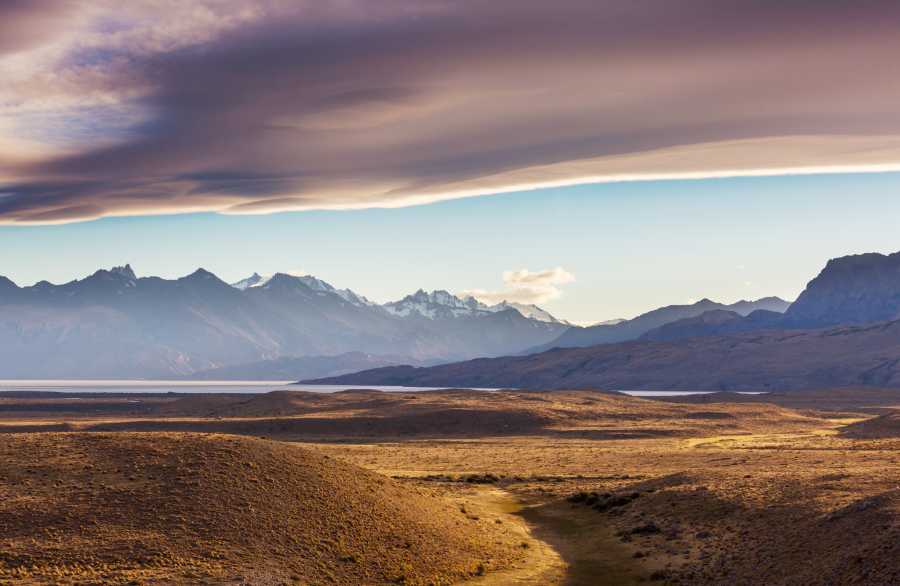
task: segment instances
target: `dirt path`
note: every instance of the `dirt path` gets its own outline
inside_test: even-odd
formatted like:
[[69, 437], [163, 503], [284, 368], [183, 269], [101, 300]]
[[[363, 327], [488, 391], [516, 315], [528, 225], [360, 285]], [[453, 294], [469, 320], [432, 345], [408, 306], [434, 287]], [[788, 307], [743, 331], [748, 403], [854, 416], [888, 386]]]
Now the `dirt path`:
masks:
[[533, 501], [496, 488], [481, 488], [465, 499], [479, 508], [481, 514], [494, 515], [522, 537], [523, 542], [528, 544], [528, 557], [516, 567], [465, 582], [482, 586], [501, 586], [505, 585], [526, 586], [627, 586], [645, 582], [648, 568], [637, 563], [632, 554], [614, 535], [612, 529], [597, 522], [597, 517], [580, 514], [565, 503]]
[[485, 576], [466, 581], [465, 584], [476, 584], [482, 586], [549, 586], [564, 583], [567, 565], [551, 545], [533, 535], [531, 525], [522, 517], [523, 503], [513, 495], [505, 491], [493, 487], [480, 488], [465, 499], [476, 506], [481, 514], [495, 517], [504, 523], [512, 532], [521, 536], [522, 543], [527, 545], [527, 557], [515, 567], [503, 571], [492, 572]]

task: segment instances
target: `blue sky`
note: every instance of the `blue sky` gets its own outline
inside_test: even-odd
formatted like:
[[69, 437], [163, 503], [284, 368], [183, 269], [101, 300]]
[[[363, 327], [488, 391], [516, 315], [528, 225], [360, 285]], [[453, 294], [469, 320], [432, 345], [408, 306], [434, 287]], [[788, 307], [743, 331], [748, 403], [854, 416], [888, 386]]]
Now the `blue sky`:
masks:
[[464, 199], [406, 208], [319, 212], [294, 212], [255, 216], [227, 216], [209, 213], [105, 219], [57, 226], [0, 227], [1, 272], [23, 286], [44, 278], [57, 283], [85, 276], [97, 268], [131, 263], [139, 275], [182, 276], [202, 266], [230, 282], [256, 272], [296, 271], [313, 274], [341, 287], [349, 287], [377, 301], [394, 300], [417, 289], [503, 290], [503, 271], [561, 267], [576, 277], [574, 282], [558, 286], [562, 295], [543, 304], [560, 317], [581, 323], [632, 316], [660, 305], [689, 302], [705, 297], [726, 302], [769, 295], [796, 296], [829, 258], [846, 254], [900, 251], [900, 173], [661, 181], [587, 185]]
[[582, 323], [631, 316], [656, 307], [708, 297], [723, 301], [771, 295], [795, 297], [831, 256], [896, 249], [900, 136], [898, 67], [900, 2], [761, 2], [757, 0], [595, 1], [499, 0], [470, 4], [421, 0], [305, 2], [270, 0], [132, 0], [112, 7], [100, 0], [5, 3], [0, 10], [0, 272], [25, 285], [44, 278], [58, 283], [130, 261], [140, 275], [181, 276], [202, 266], [233, 282], [253, 272], [307, 272], [384, 302], [421, 288], [477, 292], [481, 299], [535, 300], [563, 318]]

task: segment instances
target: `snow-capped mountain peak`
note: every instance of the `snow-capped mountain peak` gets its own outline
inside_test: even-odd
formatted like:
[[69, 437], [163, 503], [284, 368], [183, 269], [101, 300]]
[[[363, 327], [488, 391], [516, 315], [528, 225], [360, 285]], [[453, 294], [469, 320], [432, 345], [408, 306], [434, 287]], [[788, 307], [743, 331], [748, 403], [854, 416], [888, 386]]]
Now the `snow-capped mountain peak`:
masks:
[[329, 292], [334, 292], [335, 288], [328, 283], [310, 275], [296, 276], [296, 278], [305, 285], [314, 291]]
[[[400, 300], [379, 306], [392, 315], [403, 317], [417, 316], [433, 320], [437, 319], [481, 316], [508, 310], [514, 310], [527, 319], [551, 324], [570, 325], [566, 321], [558, 319], [538, 306], [505, 301], [491, 306], [479, 301], [473, 296], [460, 297], [445, 290], [435, 290], [430, 292], [420, 289]], [[330, 284], [311, 275], [293, 275], [282, 273], [271, 275], [264, 275], [254, 272], [251, 276], [234, 283], [232, 287], [241, 290], [261, 288], [302, 286], [320, 295], [334, 294], [338, 296], [348, 303], [360, 307], [375, 307], [379, 305], [349, 289], [337, 289]]]
[[299, 285], [319, 294], [334, 294], [350, 304], [358, 306], [375, 306], [373, 302], [349, 289], [337, 289], [328, 283], [311, 275], [294, 275], [283, 273], [276, 273], [272, 275], [264, 275], [254, 272], [251, 276], [234, 283], [230, 286], [240, 290], [247, 290], [253, 288], [265, 288], [275, 286], [289, 287]]
[[473, 296], [460, 297], [443, 290], [436, 290], [429, 293], [421, 289], [398, 301], [385, 304], [383, 307], [392, 314], [404, 317], [418, 315], [432, 320], [439, 318], [483, 315], [511, 310], [518, 312], [521, 316], [531, 320], [552, 324], [565, 325], [571, 325], [567, 322], [558, 319], [545, 310], [537, 306], [504, 301], [491, 306], [479, 301]]
[[492, 311], [502, 311], [510, 309], [516, 310], [524, 317], [538, 321], [549, 323], [569, 325], [569, 322], [557, 318], [545, 310], [533, 304], [525, 304], [514, 302], [505, 301], [505, 300], [495, 305], [487, 308]]
[[335, 289], [333, 292], [340, 296], [346, 301], [354, 305], [361, 306], [375, 306], [376, 304], [365, 297], [356, 293], [349, 289]]
[[251, 287], [259, 286], [269, 279], [255, 272], [251, 276], [231, 284], [232, 287], [241, 290], [245, 290]]
[[404, 317], [416, 315], [430, 319], [434, 319], [446, 317], [457, 317], [465, 315], [474, 315], [482, 310], [476, 306], [472, 306], [469, 301], [460, 298], [444, 290], [436, 290], [429, 293], [420, 289], [413, 294], [409, 295], [398, 301], [385, 304], [383, 307], [390, 313]]

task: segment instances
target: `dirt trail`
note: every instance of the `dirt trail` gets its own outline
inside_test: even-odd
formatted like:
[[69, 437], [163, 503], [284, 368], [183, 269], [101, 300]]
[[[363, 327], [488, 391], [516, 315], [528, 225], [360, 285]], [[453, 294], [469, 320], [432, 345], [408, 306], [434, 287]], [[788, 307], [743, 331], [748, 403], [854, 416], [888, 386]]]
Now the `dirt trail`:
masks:
[[522, 516], [524, 504], [509, 492], [493, 488], [480, 488], [474, 493], [469, 495], [465, 500], [476, 505], [480, 514], [493, 517], [505, 524], [508, 529], [521, 536], [523, 547], [527, 544], [528, 556], [514, 567], [503, 571], [492, 572], [485, 576], [466, 581], [465, 584], [476, 584], [482, 586], [548, 586], [564, 583], [567, 565], [551, 545], [533, 535], [531, 526]]
[[593, 523], [585, 523], [582, 516], [572, 513], [571, 508], [562, 503], [533, 502], [496, 488], [484, 488], [469, 496], [468, 501], [475, 503], [483, 514], [494, 515], [514, 531], [521, 534], [523, 542], [528, 544], [529, 556], [516, 567], [465, 582], [482, 586], [502, 586], [506, 585], [527, 586], [627, 586], [645, 581], [647, 568], [638, 566], [628, 549], [623, 546], [615, 536], [611, 528]]

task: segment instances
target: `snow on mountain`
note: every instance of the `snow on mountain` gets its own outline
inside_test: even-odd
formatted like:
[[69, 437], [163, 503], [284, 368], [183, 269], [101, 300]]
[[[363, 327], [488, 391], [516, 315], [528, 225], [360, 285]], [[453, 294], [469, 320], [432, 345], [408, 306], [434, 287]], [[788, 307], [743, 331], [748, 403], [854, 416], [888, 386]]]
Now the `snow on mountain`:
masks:
[[318, 293], [334, 293], [352, 305], [361, 306], [376, 306], [373, 302], [349, 289], [337, 289], [327, 282], [310, 275], [292, 275], [281, 273], [277, 273], [273, 275], [263, 275], [255, 272], [251, 276], [230, 285], [235, 288], [241, 290], [269, 286], [275, 277], [300, 284]]
[[[564, 320], [560, 320], [538, 306], [505, 301], [492, 306], [483, 303], [471, 296], [459, 297], [445, 290], [438, 290], [427, 292], [421, 289], [401, 300], [380, 305], [349, 289], [337, 289], [327, 282], [310, 275], [297, 276], [280, 274], [278, 276], [301, 283], [313, 291], [336, 294], [349, 303], [357, 306], [380, 307], [393, 315], [401, 317], [420, 316], [431, 320], [467, 316], [471, 317], [509, 310], [514, 310], [526, 318], [546, 323], [565, 325], [572, 325]], [[234, 288], [241, 290], [268, 286], [275, 275], [262, 275], [255, 273], [249, 277], [232, 284]]]
[[502, 311], [510, 309], [516, 310], [524, 317], [538, 321], [549, 323], [561, 324], [566, 325], [572, 325], [568, 322], [557, 318], [545, 310], [533, 304], [524, 304], [513, 302], [503, 301], [493, 306], [486, 308], [491, 311]]
[[265, 283], [270, 277], [264, 277], [255, 272], [254, 272], [252, 276], [231, 284], [232, 287], [241, 290], [245, 290], [251, 287], [259, 286]]
[[386, 303], [382, 307], [393, 315], [404, 317], [416, 315], [430, 319], [479, 315], [487, 312], [486, 307], [471, 298], [462, 299], [444, 290], [438, 290], [428, 293], [420, 289], [415, 293], [395, 302]]
[[325, 292], [334, 292], [335, 288], [328, 283], [310, 275], [304, 275], [302, 276], [296, 276], [296, 279], [314, 291]]
[[526, 318], [541, 322], [564, 325], [571, 325], [564, 321], [557, 319], [548, 312], [534, 305], [521, 304], [505, 301], [492, 306], [483, 303], [471, 296], [462, 298], [443, 290], [438, 290], [428, 293], [420, 289], [415, 293], [406, 297], [399, 301], [388, 303], [383, 306], [390, 313], [403, 317], [415, 315], [431, 319], [466, 316], [476, 316], [510, 310], [514, 310]]
[[340, 296], [349, 303], [359, 306], [376, 306], [377, 304], [347, 288], [348, 289], [334, 289], [333, 292]]
[[315, 277], [276, 274], [269, 277], [255, 273], [231, 286], [203, 268], [176, 280], [151, 276], [137, 279], [129, 266], [99, 270], [90, 276], [57, 286], [45, 281], [23, 289], [6, 279], [0, 278], [0, 358], [0, 378], [36, 378], [37, 374], [59, 378], [163, 378], [221, 367], [251, 364], [283, 357], [332, 356], [350, 352], [400, 356], [409, 361], [441, 362], [507, 355], [556, 339], [568, 326], [528, 319], [510, 311], [492, 311], [474, 299], [462, 299], [445, 291], [419, 292], [386, 306], [375, 304], [348, 289], [337, 289]]
[[430, 319], [436, 319], [440, 317], [457, 316], [470, 313], [470, 309], [458, 298], [446, 291], [435, 291], [428, 293], [420, 289], [413, 294], [409, 295], [398, 301], [384, 304], [383, 308], [393, 315], [404, 317], [416, 315]]

